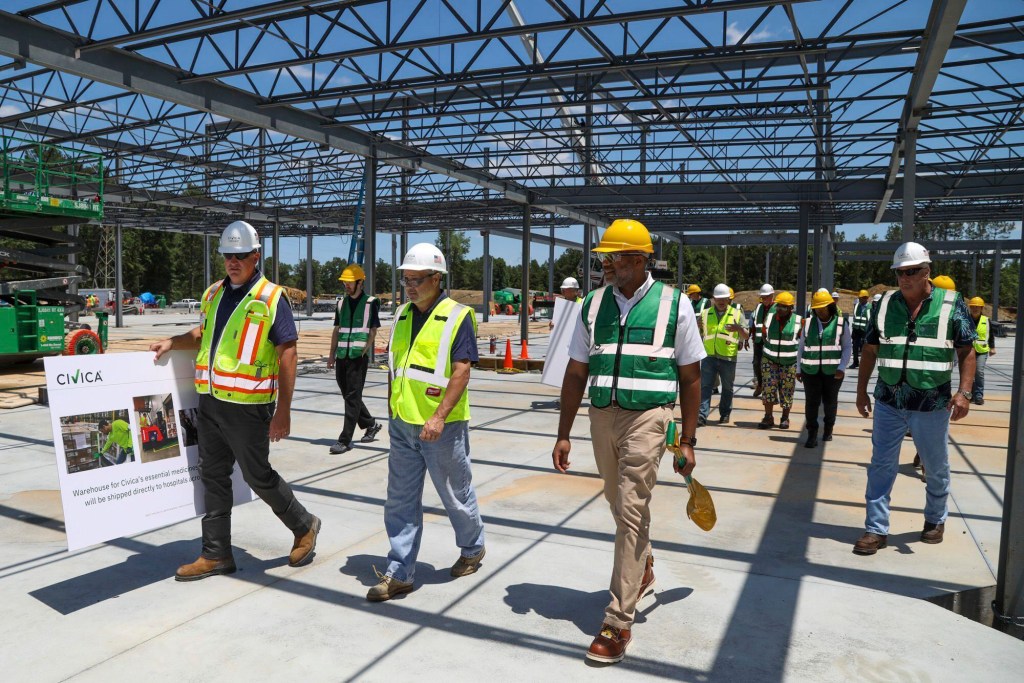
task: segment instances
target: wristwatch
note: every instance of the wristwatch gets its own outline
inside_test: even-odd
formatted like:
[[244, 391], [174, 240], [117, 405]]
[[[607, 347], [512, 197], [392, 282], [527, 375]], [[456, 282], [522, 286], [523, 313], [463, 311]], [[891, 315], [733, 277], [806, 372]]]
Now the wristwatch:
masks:
[[966, 391], [961, 390], [957, 393], [962, 396], [969, 402], [970, 402], [972, 398], [972, 394], [970, 392], [966, 392]]
[[679, 440], [680, 444], [687, 444], [694, 448], [697, 444], [696, 436], [687, 437], [680, 435]]

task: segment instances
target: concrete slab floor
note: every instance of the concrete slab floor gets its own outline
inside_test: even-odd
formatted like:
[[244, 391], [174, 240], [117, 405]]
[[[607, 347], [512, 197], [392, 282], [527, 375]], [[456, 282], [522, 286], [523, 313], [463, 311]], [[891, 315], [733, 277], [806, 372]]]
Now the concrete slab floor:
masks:
[[[835, 442], [805, 450], [799, 392], [791, 431], [757, 431], [761, 405], [750, 397], [750, 353], [740, 357], [733, 424], [700, 429], [697, 476], [713, 493], [720, 521], [711, 533], [703, 532], [685, 518], [686, 489], [666, 461], [652, 502], [657, 582], [655, 596], [642, 602], [627, 659], [612, 667], [590, 667], [583, 652], [600, 625], [611, 564], [614, 530], [592, 459], [585, 410], [575, 422], [572, 475], [556, 475], [549, 464], [557, 424], [556, 390], [540, 384], [537, 374], [508, 376], [476, 371], [471, 384], [473, 473], [487, 529], [488, 554], [480, 573], [455, 580], [446, 571], [458, 554], [450, 526], [430, 485], [425, 489], [426, 521], [415, 592], [388, 603], [372, 604], [363, 599], [388, 549], [381, 512], [386, 495], [388, 435], [338, 457], [327, 454], [341, 425], [341, 402], [332, 374], [300, 376], [293, 411], [293, 437], [273, 448], [273, 461], [304, 503], [325, 521], [314, 562], [305, 568], [288, 568], [289, 534], [261, 501], [235, 508], [233, 538], [238, 574], [187, 584], [173, 582], [173, 570], [198, 555], [199, 523], [194, 520], [69, 554], [65, 545], [47, 408], [35, 405], [0, 413], [0, 590], [6, 618], [0, 621], [0, 661], [10, 681], [223, 680], [518, 680], [667, 679], [701, 681], [961, 680], [973, 676], [1006, 678], [1024, 666], [1024, 643], [919, 599], [993, 584], [998, 551], [1008, 421], [1011, 357], [1002, 353], [989, 364], [987, 402], [950, 430], [953, 486], [945, 543], [935, 546], [919, 544], [924, 486], [910, 464], [914, 445], [905, 441], [901, 474], [894, 489], [891, 546], [874, 557], [855, 557], [850, 549], [863, 527], [864, 469], [870, 457], [870, 422], [855, 415], [853, 371], [844, 386]], [[365, 394], [372, 414], [386, 416], [386, 374], [371, 370]]]

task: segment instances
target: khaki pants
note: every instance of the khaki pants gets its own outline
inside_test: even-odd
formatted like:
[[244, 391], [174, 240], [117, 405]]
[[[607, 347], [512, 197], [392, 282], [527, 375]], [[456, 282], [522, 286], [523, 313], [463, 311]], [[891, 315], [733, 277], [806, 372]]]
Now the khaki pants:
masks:
[[660, 461], [665, 449], [665, 438], [668, 424], [673, 418], [673, 408], [665, 406], [644, 411], [631, 411], [612, 406], [601, 408], [590, 406], [589, 413], [595, 460], [604, 484], [604, 495], [610, 506], [616, 525], [613, 567], [610, 585], [611, 601], [606, 610], [605, 623], [618, 628], [630, 628], [634, 620], [636, 604], [647, 557], [650, 553], [650, 503]]

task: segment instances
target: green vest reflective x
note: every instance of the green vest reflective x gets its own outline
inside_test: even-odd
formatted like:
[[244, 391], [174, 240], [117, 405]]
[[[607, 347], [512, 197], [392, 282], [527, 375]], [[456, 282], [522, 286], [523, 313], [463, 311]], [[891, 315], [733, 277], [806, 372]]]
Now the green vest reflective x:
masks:
[[801, 317], [794, 314], [790, 315], [785, 324], [781, 325], [776, 315], [775, 310], [771, 310], [766, 319], [763, 351], [764, 357], [778, 365], [787, 366], [796, 364], [797, 354], [798, 333], [801, 326]]
[[985, 354], [989, 353], [988, 336], [988, 318], [982, 314], [979, 318], [976, 329], [978, 336], [978, 340], [973, 343], [976, 354]]
[[814, 375], [820, 373], [828, 375], [835, 375], [842, 357], [842, 337], [846, 321], [844, 316], [840, 315], [834, 316], [825, 324], [820, 332], [816, 314], [806, 319], [804, 324], [803, 349], [800, 365], [801, 373]]
[[366, 347], [369, 336], [372, 306], [376, 298], [363, 293], [357, 302], [354, 311], [348, 303], [350, 297], [346, 296], [339, 301], [337, 310], [339, 323], [336, 357], [340, 359], [361, 357]]
[[763, 303], [759, 302], [754, 310], [752, 318], [754, 343], [759, 344], [763, 344], [763, 325], [767, 315], [771, 306], [766, 307]]
[[739, 333], [726, 331], [725, 327], [730, 324], [740, 324], [742, 320], [742, 312], [730, 304], [720, 319], [717, 310], [714, 306], [709, 306], [702, 311], [700, 319], [702, 324], [705, 350], [708, 355], [731, 359], [736, 357], [738, 352]]
[[951, 319], [957, 292], [934, 287], [930, 299], [924, 303], [916, 319], [912, 324], [905, 301], [894, 302], [895, 292], [887, 292], [879, 303], [877, 322], [880, 338], [878, 354], [879, 378], [891, 387], [899, 384], [905, 374], [907, 384], [917, 389], [933, 389], [950, 381], [954, 358], [953, 327]]
[[589, 395], [592, 406], [602, 408], [610, 405], [613, 398], [620, 407], [631, 410], [646, 410], [676, 402], [678, 394], [678, 375], [674, 348], [679, 300], [679, 290], [655, 281], [645, 294], [630, 310], [624, 324], [611, 286], [602, 287], [589, 294], [583, 305], [582, 318], [589, 337]]
[[[398, 309], [388, 349], [391, 386], [389, 406], [392, 414], [409, 424], [422, 425], [433, 415], [444, 398], [452, 372], [450, 356], [455, 335], [465, 317], [470, 316], [476, 330], [475, 315], [470, 307], [459, 304], [451, 298], [445, 298], [436, 304], [414, 340], [412, 340], [412, 302], [406, 303]], [[470, 420], [468, 387], [445, 420], [446, 423]]]
[[866, 303], [860, 303], [859, 301], [855, 304], [852, 329], [856, 332], [866, 332], [870, 315], [870, 302]]
[[709, 299], [705, 297], [702, 297], [696, 300], [690, 300], [695, 314], [698, 318], [704, 310], [709, 307], [710, 303]]
[[222, 282], [215, 283], [205, 291], [201, 303], [201, 344], [196, 360], [195, 387], [198, 394], [211, 394], [217, 399], [233, 403], [252, 404], [266, 404], [276, 401], [278, 384], [279, 360], [276, 349], [269, 337], [283, 289], [261, 276], [232, 312], [220, 335], [212, 364], [210, 359], [213, 334], [219, 305], [223, 294]]

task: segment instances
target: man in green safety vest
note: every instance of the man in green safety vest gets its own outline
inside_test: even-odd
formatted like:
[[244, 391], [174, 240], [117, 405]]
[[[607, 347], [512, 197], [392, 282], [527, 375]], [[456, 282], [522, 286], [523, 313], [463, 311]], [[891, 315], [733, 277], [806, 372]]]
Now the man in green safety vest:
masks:
[[867, 329], [870, 313], [869, 293], [866, 289], [861, 289], [858, 294], [858, 299], [854, 307], [852, 326], [852, 362], [849, 367], [855, 369], [859, 367], [859, 363], [860, 355]]
[[759, 290], [759, 303], [755, 306], [750, 319], [750, 326], [753, 331], [753, 365], [755, 385], [753, 397], [759, 397], [762, 393], [763, 389], [761, 371], [761, 367], [763, 355], [763, 326], [766, 318], [774, 302], [775, 290], [771, 284], [765, 282]]
[[[964, 300], [955, 291], [934, 287], [929, 280], [931, 259], [928, 250], [914, 242], [903, 243], [895, 252], [892, 265], [900, 289], [886, 293], [873, 309], [863, 349], [862, 369], [858, 377], [856, 404], [861, 416], [868, 417], [872, 411], [867, 386], [877, 362], [880, 374], [873, 393], [876, 399], [872, 435], [872, 456], [867, 475], [865, 532], [854, 546], [854, 553], [871, 556], [888, 544], [890, 494], [896, 479], [900, 446], [909, 430], [925, 469], [926, 497], [921, 542], [931, 544], [942, 543], [950, 484], [948, 445], [949, 420], [957, 421], [968, 414], [975, 371], [974, 343], [978, 336]], [[954, 358], [959, 360], [959, 385], [955, 395], [951, 389]]]
[[380, 602], [413, 590], [415, 568], [423, 526], [422, 496], [425, 477], [428, 472], [452, 524], [460, 556], [450, 570], [451, 577], [463, 577], [477, 572], [485, 555], [484, 529], [471, 474], [468, 424], [470, 417], [468, 387], [471, 363], [478, 362], [475, 313], [471, 307], [456, 302], [439, 289], [443, 275], [447, 273], [446, 261], [440, 250], [430, 243], [413, 244], [399, 267], [408, 302], [397, 309], [388, 351], [390, 374], [388, 405], [390, 448], [384, 522], [390, 545], [386, 572], [377, 574], [378, 583], [367, 592], [367, 601]]
[[650, 503], [676, 402], [681, 404], [680, 446], [682, 458], [674, 462], [674, 470], [685, 477], [693, 470], [699, 384], [699, 362], [704, 355], [691, 306], [676, 289], [652, 279], [647, 265], [653, 247], [648, 229], [636, 220], [618, 219], [608, 227], [594, 251], [602, 256], [607, 285], [587, 295], [569, 346], [570, 359], [562, 382], [560, 420], [552, 458], [555, 469], [563, 474], [570, 468], [571, 430], [585, 390], [589, 386], [592, 449], [616, 527], [614, 557], [610, 589], [611, 597], [600, 630], [588, 650], [587, 658], [606, 663], [622, 661], [629, 643], [638, 602], [653, 591], [654, 577], [649, 531], [651, 515]]
[[113, 446], [117, 446], [113, 459], [113, 464], [122, 464], [128, 460], [134, 461], [133, 448], [133, 443], [128, 422], [118, 419], [111, 420], [99, 420], [98, 431], [108, 437], [104, 445], [96, 457], [107, 457], [106, 454]]
[[687, 295], [692, 304], [693, 310], [696, 316], [700, 315], [702, 311], [710, 305], [709, 300], [702, 295], [702, 290], [700, 286], [696, 284], [691, 284], [687, 289]]
[[156, 352], [156, 362], [170, 350], [195, 350], [195, 388], [200, 397], [198, 410], [199, 470], [204, 490], [205, 512], [202, 522], [202, 553], [195, 562], [179, 567], [174, 578], [179, 581], [192, 581], [237, 571], [231, 548], [232, 471], [236, 462], [247, 484], [266, 503], [295, 536], [288, 560], [290, 566], [297, 567], [311, 560], [322, 521], [307, 511], [269, 462], [269, 442], [287, 438], [290, 432], [290, 406], [295, 383], [297, 329], [283, 290], [259, 273], [260, 241], [254, 227], [243, 221], [234, 221], [223, 230], [219, 247], [228, 277], [209, 286], [200, 302], [201, 324], [186, 333], [151, 344], [150, 350]]
[[368, 295], [364, 290], [366, 274], [359, 265], [353, 264], [346, 267], [339, 278], [346, 290], [346, 295], [338, 301], [327, 364], [328, 369], [336, 368], [336, 380], [345, 402], [345, 414], [343, 428], [335, 444], [330, 447], [330, 454], [342, 454], [352, 449], [352, 437], [356, 426], [365, 431], [360, 441], [364, 443], [372, 442], [382, 427], [372, 416], [361, 398], [379, 324], [379, 299]]
[[713, 305], [705, 308], [697, 319], [707, 357], [701, 363], [701, 400], [697, 426], [706, 425], [711, 406], [711, 397], [717, 382], [721, 381], [721, 397], [719, 405], [719, 424], [727, 424], [730, 420], [732, 405], [737, 357], [741, 342], [749, 337], [742, 309], [731, 305], [731, 290], [725, 283], [717, 285], [713, 292]]
[[976, 366], [972, 402], [977, 405], [984, 405], [984, 392], [985, 370], [988, 358], [995, 355], [995, 339], [992, 335], [988, 317], [983, 315], [984, 300], [977, 296], [968, 301], [969, 310], [972, 320], [975, 324], [978, 338], [974, 343], [974, 347], [976, 358]]

